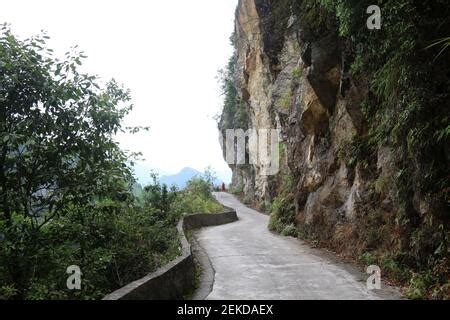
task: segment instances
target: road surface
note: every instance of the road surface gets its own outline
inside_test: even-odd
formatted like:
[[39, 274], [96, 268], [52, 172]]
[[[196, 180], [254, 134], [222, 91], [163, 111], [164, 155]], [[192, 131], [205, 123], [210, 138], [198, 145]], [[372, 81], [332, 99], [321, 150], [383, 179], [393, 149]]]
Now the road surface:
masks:
[[212, 276], [212, 291], [208, 290], [206, 299], [241, 299], [248, 300], [259, 299], [263, 300], [270, 299], [396, 299], [401, 298], [398, 290], [383, 283], [381, 290], [368, 290], [366, 284], [368, 275], [349, 265], [341, 262], [334, 256], [323, 251], [311, 248], [298, 239], [276, 235], [268, 230], [267, 226], [269, 217], [245, 206], [232, 195], [220, 192], [214, 195], [223, 205], [236, 209], [240, 221], [224, 225], [199, 229], [195, 234], [196, 241], [209, 258]]

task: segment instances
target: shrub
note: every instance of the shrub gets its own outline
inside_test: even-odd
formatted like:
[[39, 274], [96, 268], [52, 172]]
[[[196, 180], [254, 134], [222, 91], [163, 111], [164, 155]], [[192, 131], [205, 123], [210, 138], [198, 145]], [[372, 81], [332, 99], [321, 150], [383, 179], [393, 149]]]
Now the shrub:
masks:
[[302, 74], [302, 69], [297, 67], [295, 68], [294, 68], [292, 72], [292, 76], [294, 79], [295, 80], [299, 80], [301, 78]]
[[219, 204], [211, 194], [211, 190], [213, 190], [213, 186], [212, 182], [214, 179], [209, 178], [205, 176], [196, 177], [189, 181], [185, 189], [179, 192], [172, 205], [171, 210], [180, 214], [185, 213], [189, 214], [198, 213], [219, 213], [223, 211], [223, 206]]
[[422, 300], [427, 298], [427, 291], [428, 287], [432, 284], [432, 277], [428, 274], [424, 275], [418, 274], [414, 274], [411, 278], [409, 282], [409, 285], [406, 291], [406, 295], [409, 299]]
[[359, 260], [363, 263], [368, 266], [369, 265], [373, 265], [375, 262], [376, 261], [372, 254], [369, 252], [364, 252], [359, 258]]
[[275, 107], [279, 110], [288, 111], [291, 104], [292, 98], [292, 90], [289, 88], [284, 91], [281, 96], [277, 99], [275, 103]]
[[297, 237], [298, 235], [298, 231], [295, 225], [294, 224], [290, 224], [290, 225], [285, 226], [281, 232], [281, 235], [284, 236], [288, 236]]

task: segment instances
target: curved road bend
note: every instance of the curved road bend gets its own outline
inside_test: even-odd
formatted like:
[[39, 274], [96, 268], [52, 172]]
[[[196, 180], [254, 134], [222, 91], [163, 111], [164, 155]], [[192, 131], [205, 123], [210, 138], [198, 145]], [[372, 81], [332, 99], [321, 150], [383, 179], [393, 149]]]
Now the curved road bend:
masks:
[[312, 249], [299, 240], [291, 237], [283, 237], [270, 232], [267, 228], [269, 217], [247, 207], [241, 203], [232, 195], [225, 193], [215, 193], [216, 199], [224, 205], [236, 209], [240, 221], [224, 225], [200, 229], [195, 234], [197, 242], [208, 255], [215, 273], [213, 287], [206, 299], [239, 299], [248, 300], [259, 299], [263, 300], [268, 299], [397, 299], [401, 298], [398, 290], [383, 283], [381, 290], [375, 290], [371, 291], [366, 288], [366, 280], [368, 276], [350, 265], [340, 262], [336, 257], [321, 250]]

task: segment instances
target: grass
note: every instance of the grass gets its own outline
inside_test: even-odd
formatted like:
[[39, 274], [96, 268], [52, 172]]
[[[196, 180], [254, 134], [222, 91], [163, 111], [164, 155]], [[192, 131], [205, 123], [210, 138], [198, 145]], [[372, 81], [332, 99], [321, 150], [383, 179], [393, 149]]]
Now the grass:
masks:
[[292, 90], [289, 88], [288, 87], [276, 101], [275, 103], [275, 107], [279, 110], [288, 111], [291, 104], [292, 98]]

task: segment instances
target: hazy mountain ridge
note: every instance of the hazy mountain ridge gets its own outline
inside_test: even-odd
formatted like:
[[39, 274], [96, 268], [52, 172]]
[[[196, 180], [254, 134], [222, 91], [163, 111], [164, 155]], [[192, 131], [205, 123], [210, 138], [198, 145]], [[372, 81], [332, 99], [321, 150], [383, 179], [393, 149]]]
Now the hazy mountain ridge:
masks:
[[[165, 175], [160, 178], [160, 182], [169, 186], [174, 185], [178, 187], [179, 188], [183, 188], [185, 187], [187, 182], [193, 178], [197, 176], [197, 177], [202, 175], [202, 172], [199, 171], [195, 169], [188, 167], [184, 167], [179, 173], [172, 175]], [[214, 181], [214, 184], [217, 185], [221, 184], [223, 182], [221, 180], [216, 178]]]

